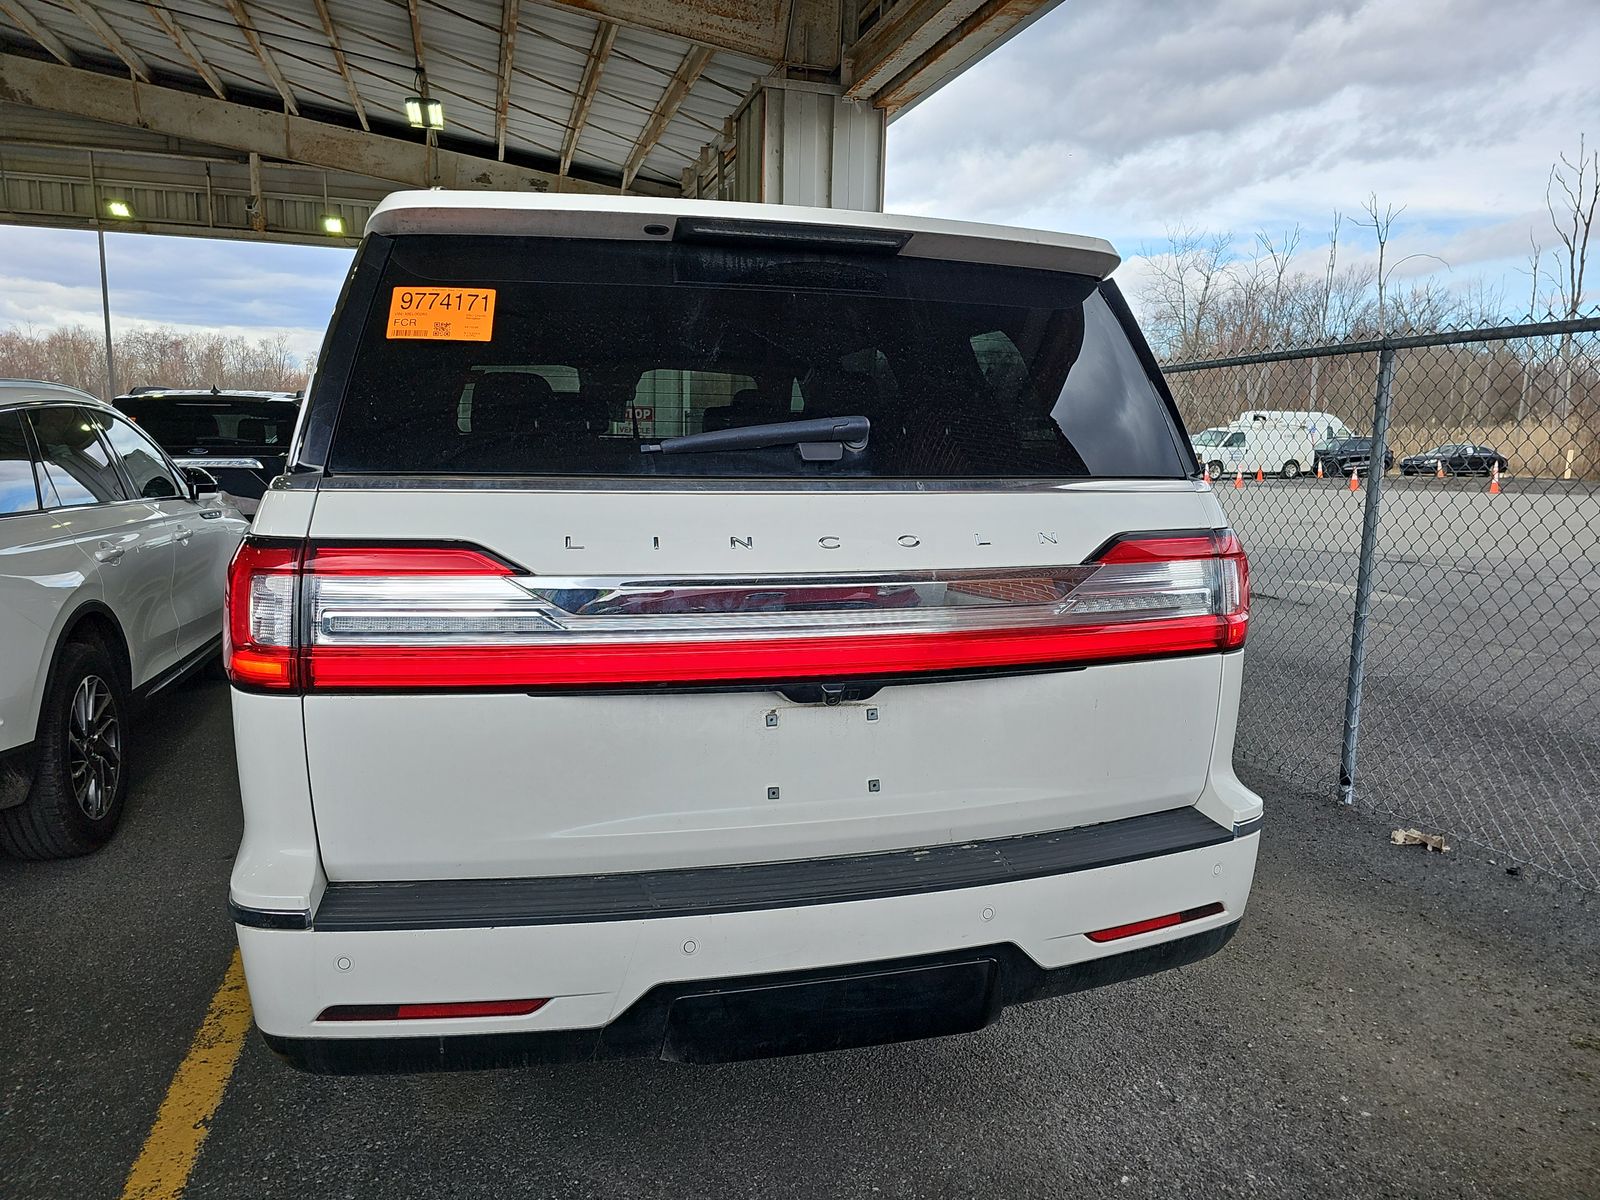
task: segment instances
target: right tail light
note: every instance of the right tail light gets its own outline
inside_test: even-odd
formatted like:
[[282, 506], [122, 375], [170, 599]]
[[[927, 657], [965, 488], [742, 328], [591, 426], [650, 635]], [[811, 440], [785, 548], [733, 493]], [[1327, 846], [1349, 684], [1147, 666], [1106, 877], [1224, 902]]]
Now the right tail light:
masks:
[[1231, 530], [1121, 535], [1085, 563], [1051, 567], [689, 579], [559, 578], [533, 575], [475, 546], [391, 543], [338, 544], [247, 538], [229, 566], [225, 653], [230, 677], [241, 687], [273, 691], [500, 690], [666, 685], [744, 685], [827, 679], [895, 678], [1073, 666], [1233, 650], [1245, 642], [1249, 603], [1248, 569], [1243, 549]]

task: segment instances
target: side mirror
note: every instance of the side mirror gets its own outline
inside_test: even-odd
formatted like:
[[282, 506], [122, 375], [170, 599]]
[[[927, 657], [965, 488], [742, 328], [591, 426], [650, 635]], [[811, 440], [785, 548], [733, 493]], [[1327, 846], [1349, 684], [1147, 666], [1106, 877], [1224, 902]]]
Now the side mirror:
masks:
[[182, 471], [190, 489], [191, 498], [198, 499], [202, 497], [215, 495], [220, 492], [220, 484], [206, 469], [195, 466], [185, 466]]

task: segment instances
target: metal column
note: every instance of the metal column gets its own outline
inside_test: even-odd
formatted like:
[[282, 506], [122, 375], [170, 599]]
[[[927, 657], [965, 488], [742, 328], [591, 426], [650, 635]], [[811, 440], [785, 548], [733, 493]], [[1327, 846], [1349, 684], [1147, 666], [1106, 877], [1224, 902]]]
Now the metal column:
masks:
[[1394, 367], [1394, 349], [1386, 345], [1380, 350], [1374, 418], [1374, 431], [1367, 475], [1368, 483], [1364, 509], [1353, 622], [1340, 775], [1341, 801], [1348, 805], [1354, 803], [1357, 749], [1365, 666], [1366, 644], [1371, 605], [1372, 582], [1381, 517], [1381, 506]]

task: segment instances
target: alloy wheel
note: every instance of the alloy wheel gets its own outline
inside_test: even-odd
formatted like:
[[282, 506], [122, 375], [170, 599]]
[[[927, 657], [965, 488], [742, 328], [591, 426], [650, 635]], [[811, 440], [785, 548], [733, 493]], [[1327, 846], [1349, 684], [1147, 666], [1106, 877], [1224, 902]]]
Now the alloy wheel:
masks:
[[90, 820], [99, 820], [107, 815], [115, 798], [122, 765], [121, 728], [114, 696], [108, 683], [100, 676], [90, 674], [81, 679], [69, 707], [67, 766], [77, 805]]

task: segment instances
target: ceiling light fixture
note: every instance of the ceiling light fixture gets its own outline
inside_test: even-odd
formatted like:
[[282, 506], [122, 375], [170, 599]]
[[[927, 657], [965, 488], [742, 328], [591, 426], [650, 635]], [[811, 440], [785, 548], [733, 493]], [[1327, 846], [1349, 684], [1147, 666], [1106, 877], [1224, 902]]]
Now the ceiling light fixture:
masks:
[[442, 101], [425, 95], [407, 97], [404, 102], [406, 116], [408, 123], [413, 129], [442, 130], [444, 123]]

